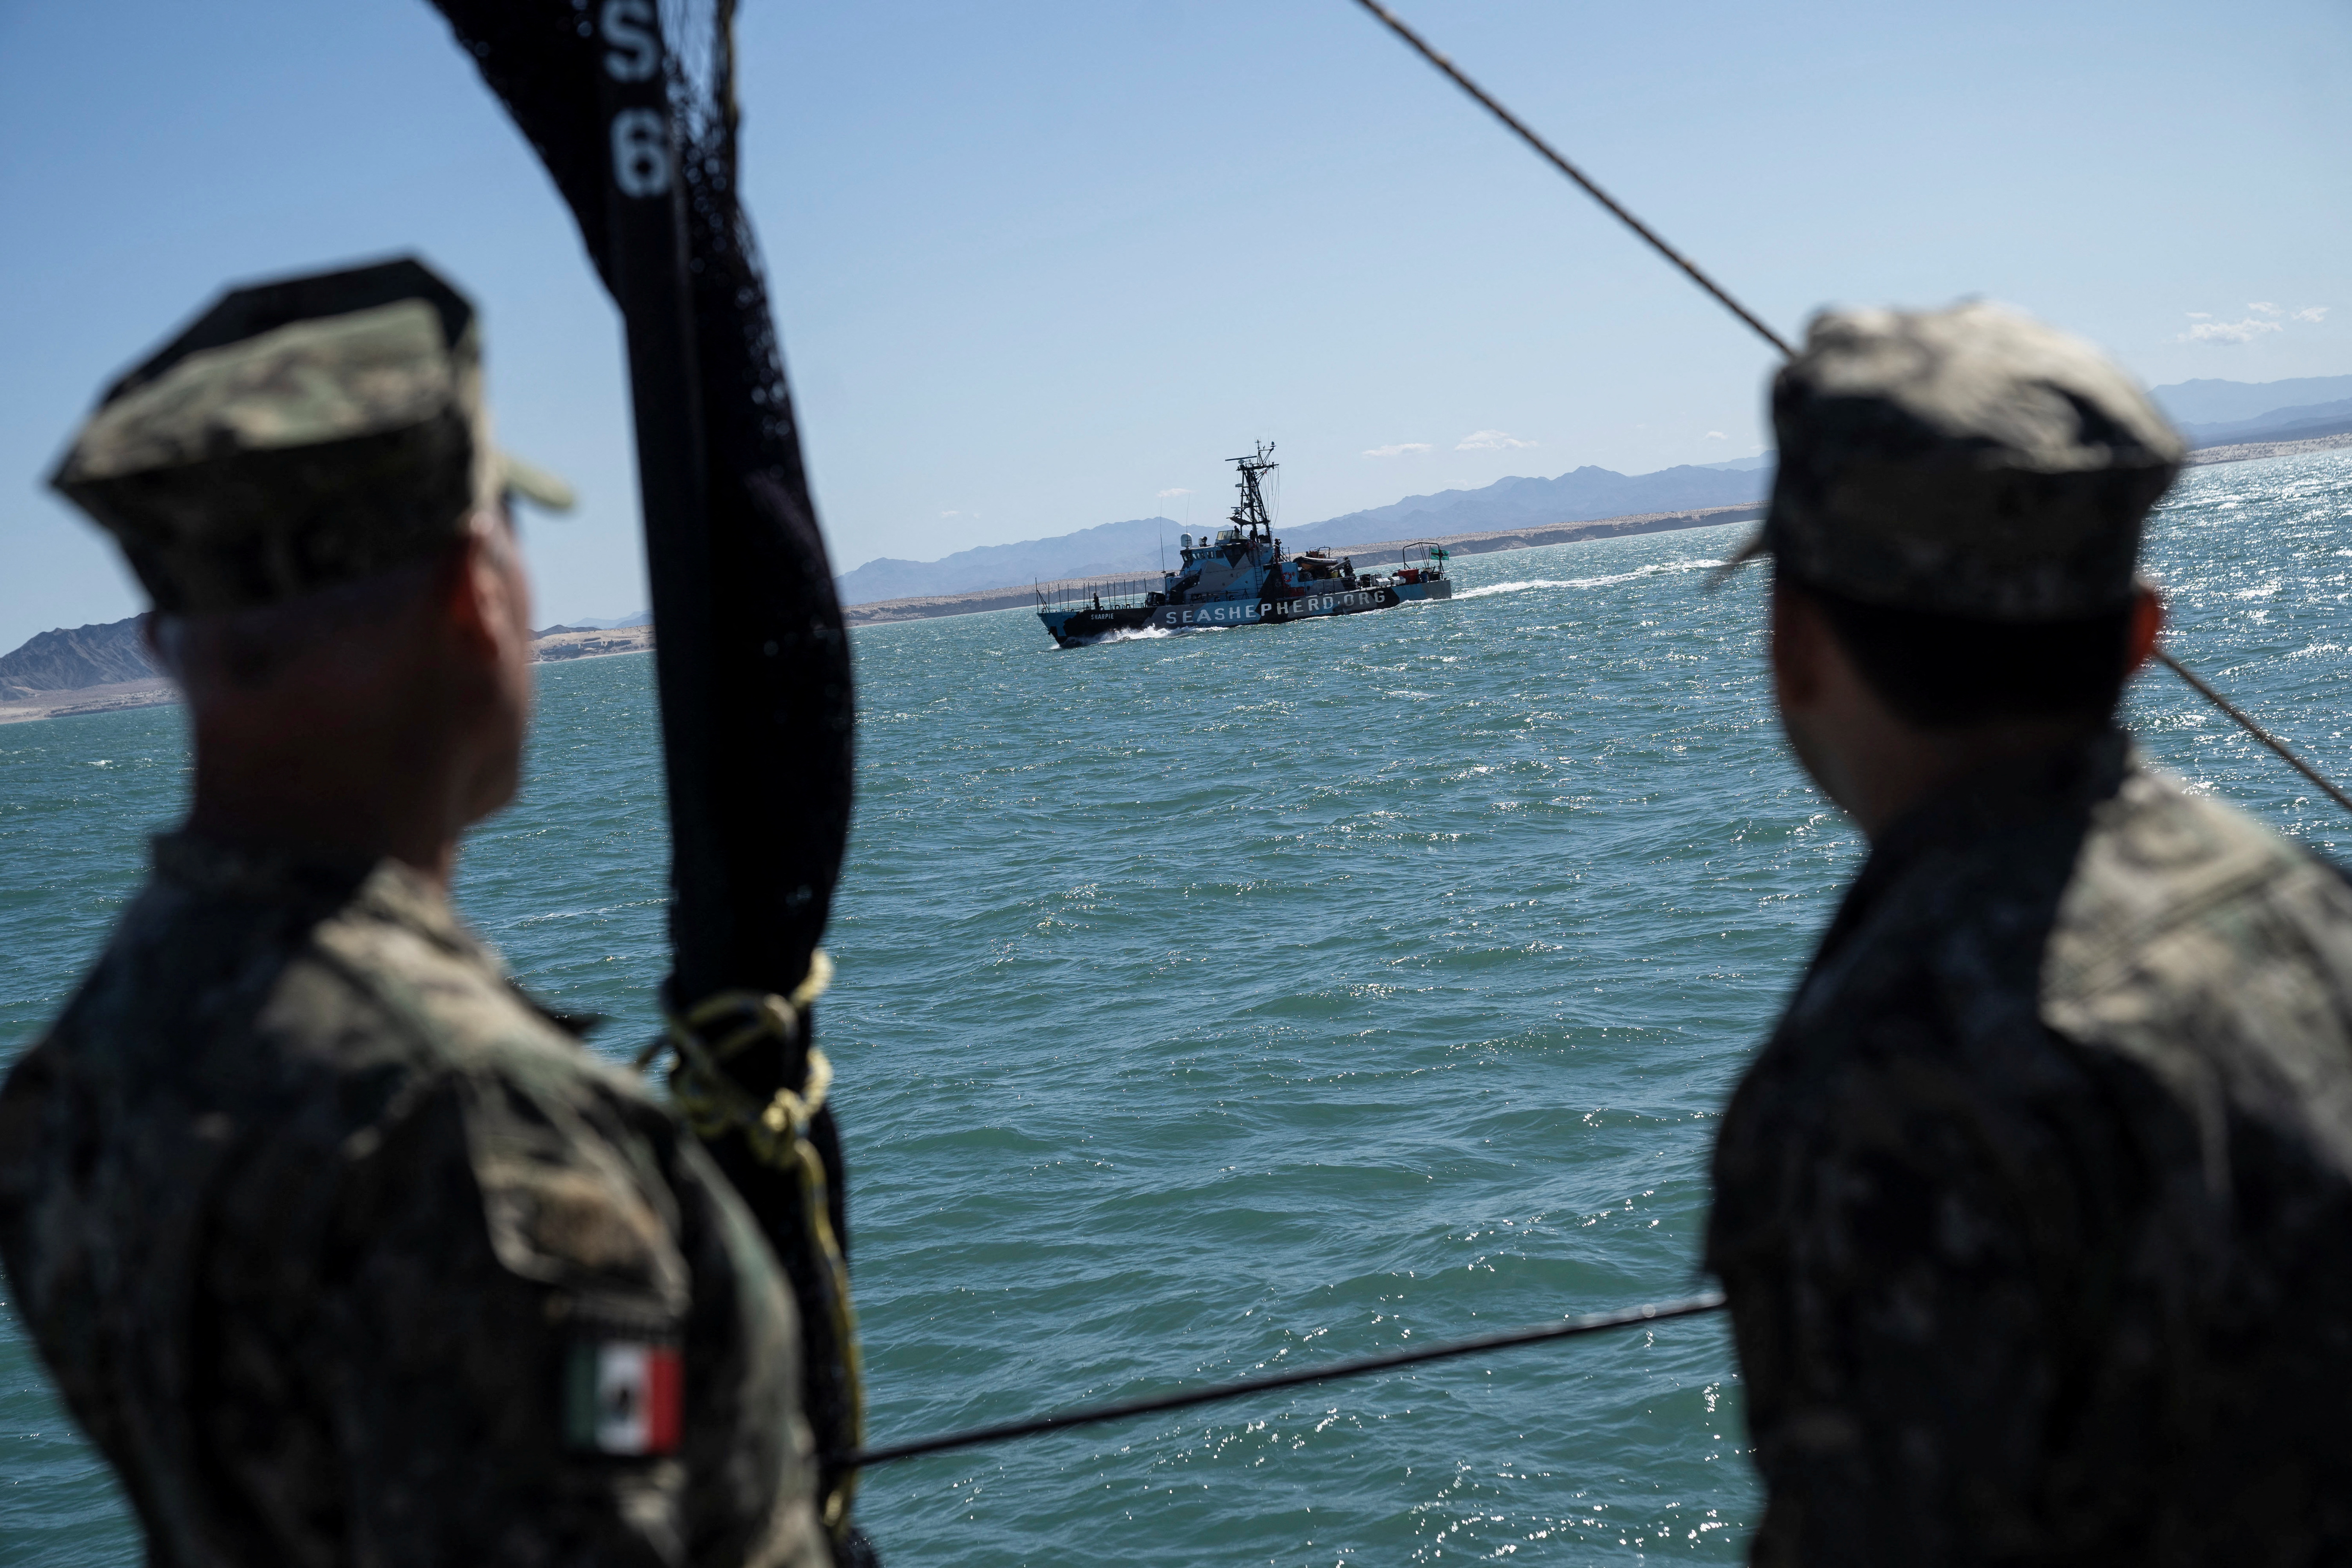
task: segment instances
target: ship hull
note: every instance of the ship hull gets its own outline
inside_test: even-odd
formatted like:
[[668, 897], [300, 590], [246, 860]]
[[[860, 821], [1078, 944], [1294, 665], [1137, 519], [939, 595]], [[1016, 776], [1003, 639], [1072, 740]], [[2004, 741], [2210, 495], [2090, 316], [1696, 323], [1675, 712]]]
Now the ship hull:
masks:
[[1040, 619], [1059, 645], [1066, 647], [1080, 647], [1121, 631], [1184, 629], [1276, 624], [1370, 612], [1411, 602], [1450, 599], [1451, 581], [1441, 580], [1303, 594], [1293, 597], [1211, 601], [1192, 604], [1040, 612]]
[[1076, 611], [1041, 611], [1038, 617], [1059, 646], [1066, 648], [1085, 646], [1122, 631], [1138, 631], [1151, 626], [1154, 610], [1141, 606], [1118, 606], [1100, 609], [1087, 608]]

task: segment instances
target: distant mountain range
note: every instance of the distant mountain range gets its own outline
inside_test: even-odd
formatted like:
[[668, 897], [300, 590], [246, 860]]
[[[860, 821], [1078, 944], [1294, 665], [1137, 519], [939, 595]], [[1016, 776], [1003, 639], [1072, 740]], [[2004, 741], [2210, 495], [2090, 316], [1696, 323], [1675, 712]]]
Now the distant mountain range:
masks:
[[0, 701], [22, 700], [46, 691], [70, 689], [144, 679], [158, 675], [139, 634], [139, 617], [133, 616], [115, 623], [43, 632], [0, 659]]
[[882, 557], [835, 578], [844, 604], [857, 604], [1019, 585], [1036, 581], [1157, 570], [1162, 546], [1174, 549], [1181, 526], [1162, 516], [1108, 523], [1052, 538], [971, 548], [928, 563]]
[[[1299, 549], [1502, 529], [1747, 502], [1759, 499], [1766, 479], [1760, 457], [1706, 467], [1682, 466], [1635, 477], [1589, 466], [1553, 479], [1508, 478], [1481, 489], [1409, 497], [1396, 503], [1279, 531], [1286, 548]], [[1162, 517], [1115, 522], [1047, 539], [976, 547], [926, 563], [886, 558], [866, 563], [835, 579], [844, 602], [852, 605], [1018, 586], [1031, 582], [1160, 570], [1163, 549], [1176, 546], [1181, 526]]]
[[[1550, 479], [1510, 477], [1479, 489], [1441, 491], [1280, 531], [1287, 547], [1298, 549], [1519, 528], [1756, 501], [1769, 484], [1772, 453], [1631, 476], [1590, 465]], [[845, 605], [982, 591], [1065, 578], [1155, 572], [1182, 530], [1169, 518], [1152, 517], [1113, 522], [1046, 539], [977, 546], [929, 563], [878, 558], [836, 579]], [[2352, 376], [2295, 378], [2260, 384], [2203, 378], [2151, 389], [2153, 397], [2197, 447], [2295, 440], [2352, 432]], [[0, 659], [0, 702], [21, 700], [39, 693], [146, 679], [157, 675], [131, 619], [44, 632]], [[579, 620], [536, 635], [645, 626], [652, 618], [644, 611], [624, 616]]]
[[2352, 432], [2352, 397], [2334, 402], [2291, 406], [2271, 410], [2252, 418], [2232, 422], [2197, 424], [2183, 423], [2179, 426], [2193, 447], [2205, 447], [2259, 442], [2294, 441]]
[[2219, 379], [2200, 379], [2152, 388], [2151, 395], [2167, 415], [2186, 431], [2195, 426], [2245, 422], [2293, 407], [2352, 399], [2352, 375], [2295, 378], [2256, 384]]
[[1769, 477], [1761, 468], [1728, 469], [1685, 465], [1633, 477], [1590, 465], [1552, 479], [1507, 478], [1479, 489], [1410, 497], [1398, 502], [1283, 531], [1286, 548], [1304, 548], [1490, 531], [1656, 512], [1749, 503], [1762, 499]]
[[[1631, 476], [1590, 465], [1551, 479], [1510, 477], [1476, 489], [1443, 491], [1279, 531], [1286, 547], [1298, 549], [1499, 530], [1757, 501], [1769, 487], [1773, 454]], [[986, 591], [1065, 578], [1156, 572], [1180, 530], [1165, 517], [1108, 523], [1060, 536], [968, 549], [930, 563], [879, 558], [836, 577], [844, 605]], [[2202, 378], [2152, 389], [2152, 396], [2196, 447], [2293, 440], [2352, 431], [2352, 376], [2295, 378], [2260, 384]]]

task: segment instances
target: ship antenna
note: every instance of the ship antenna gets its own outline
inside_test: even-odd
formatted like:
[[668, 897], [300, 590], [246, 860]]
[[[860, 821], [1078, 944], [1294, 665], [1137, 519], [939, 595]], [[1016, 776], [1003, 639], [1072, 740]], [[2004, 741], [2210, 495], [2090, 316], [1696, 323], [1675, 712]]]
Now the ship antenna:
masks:
[[1265, 510], [1261, 485], [1262, 475], [1279, 467], [1268, 460], [1275, 448], [1274, 443], [1254, 442], [1255, 450], [1252, 455], [1227, 459], [1236, 466], [1240, 476], [1235, 484], [1241, 497], [1232, 514], [1232, 521], [1238, 529], [1271, 540], [1272, 525]]

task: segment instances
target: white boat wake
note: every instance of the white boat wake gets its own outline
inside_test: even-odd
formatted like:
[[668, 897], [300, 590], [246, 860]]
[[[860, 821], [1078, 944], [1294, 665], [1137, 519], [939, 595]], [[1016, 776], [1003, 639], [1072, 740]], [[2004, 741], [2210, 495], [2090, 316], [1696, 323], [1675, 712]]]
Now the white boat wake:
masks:
[[1549, 579], [1516, 580], [1462, 590], [1453, 596], [1458, 601], [1541, 589], [1581, 589], [1611, 585], [1642, 578], [1713, 569], [1723, 563], [1716, 559], [1698, 559], [1686, 561], [1651, 563], [1624, 573], [1584, 578], [1559, 580]]

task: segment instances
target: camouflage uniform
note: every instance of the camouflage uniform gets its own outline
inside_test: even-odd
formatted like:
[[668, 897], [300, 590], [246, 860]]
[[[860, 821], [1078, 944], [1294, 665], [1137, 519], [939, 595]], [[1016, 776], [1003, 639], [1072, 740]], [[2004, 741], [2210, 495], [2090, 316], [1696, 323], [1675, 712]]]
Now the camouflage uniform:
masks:
[[[159, 1568], [467, 1563], [827, 1568], [836, 1553], [820, 1521], [797, 1298], [763, 1225], [693, 1133], [519, 992], [428, 881], [396, 862], [347, 864], [181, 834], [157, 840], [153, 874], [63, 1016], [0, 1088], [0, 1262], [68, 1407], [118, 1471]], [[191, 617], [280, 604], [427, 558], [509, 491], [560, 504], [562, 489], [490, 447], [471, 307], [419, 263], [408, 261], [237, 289], [109, 391], [55, 481], [115, 536], [161, 609]], [[860, 1537], [842, 1531], [843, 1560], [865, 1561]]]
[[[1880, 832], [1775, 1034], [1741, 1082], [1717, 1137], [1707, 1259], [1730, 1296], [1749, 1428], [1769, 1499], [1752, 1554], [1758, 1564], [2303, 1564], [2352, 1561], [2352, 1455], [2336, 1407], [2352, 1372], [2352, 891], [2333, 869], [2239, 814], [2148, 770], [2116, 730], [1963, 778]], [[1785, 457], [1765, 545], [1801, 584], [2001, 624], [2084, 614], [2126, 600], [2139, 525], [2178, 448], [2146, 402], [2110, 371], [2031, 367], [2004, 385], [2007, 317], [1987, 330], [1977, 308], [1936, 317], [1830, 317], [1775, 394]], [[1954, 499], [1919, 511], [1917, 470], [1942, 463]], [[1974, 411], [1944, 393], [1967, 384]]]
[[2352, 891], [2335, 872], [2246, 818], [2146, 770], [2113, 733], [2075, 754], [1991, 773], [1911, 816], [1873, 848], [1779, 1029], [1738, 1090], [1717, 1141], [1708, 1261], [1733, 1298], [1748, 1422], [1770, 1503], [1753, 1551], [1758, 1564], [2318, 1563], [2352, 1554], [2352, 1459], [2335, 1395], [2352, 1370]]
[[[159, 1565], [499, 1563], [822, 1564], [792, 1296], [751, 1218], [698, 1144], [626, 1075], [603, 1066], [518, 991], [430, 885], [397, 864], [337, 866], [255, 856], [179, 835], [157, 841], [154, 873], [79, 994], [0, 1090], [0, 1244], [20, 1307], [73, 1413], [121, 1475]], [[633, 1346], [679, 1352], [681, 1419], [613, 1405], [659, 1391], [581, 1385], [581, 1367]]]

